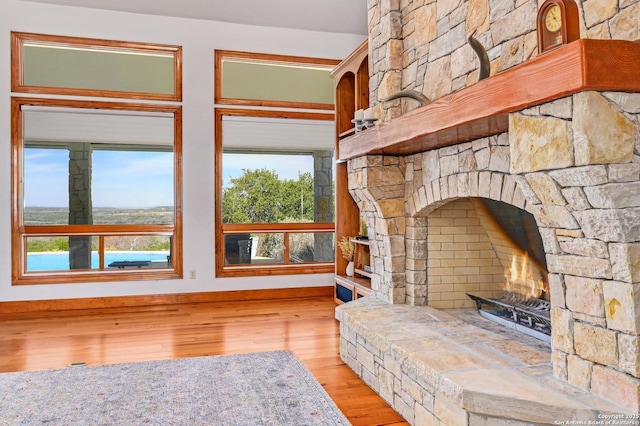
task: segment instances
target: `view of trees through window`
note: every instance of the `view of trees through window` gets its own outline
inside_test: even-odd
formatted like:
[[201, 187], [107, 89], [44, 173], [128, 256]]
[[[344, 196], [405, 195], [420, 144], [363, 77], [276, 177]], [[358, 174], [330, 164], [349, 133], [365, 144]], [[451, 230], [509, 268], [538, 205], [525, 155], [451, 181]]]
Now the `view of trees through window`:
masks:
[[299, 173], [297, 179], [280, 178], [276, 171], [263, 168], [254, 170], [244, 169], [242, 177], [231, 178], [229, 186], [223, 188], [223, 223], [273, 223], [296, 222], [314, 222], [314, 196], [313, 177], [310, 172]]
[[[222, 218], [224, 224], [273, 224], [327, 222], [333, 221], [332, 211], [324, 216], [317, 209], [316, 197], [317, 185], [321, 182], [314, 182], [314, 155], [301, 153], [244, 153], [232, 152], [223, 155], [223, 173], [225, 180], [222, 192]], [[240, 238], [250, 239], [256, 246], [254, 250], [255, 256], [270, 260], [274, 263], [282, 263], [284, 256], [284, 233], [270, 232], [228, 237], [227, 242]], [[316, 245], [319, 239], [325, 239], [333, 236], [308, 232], [288, 235], [289, 243], [289, 262], [294, 263], [318, 261]], [[333, 191], [332, 176], [326, 176], [328, 187], [323, 195], [328, 195], [327, 199], [332, 201]], [[330, 169], [323, 174], [331, 174]], [[317, 178], [322, 179], [322, 172]]]

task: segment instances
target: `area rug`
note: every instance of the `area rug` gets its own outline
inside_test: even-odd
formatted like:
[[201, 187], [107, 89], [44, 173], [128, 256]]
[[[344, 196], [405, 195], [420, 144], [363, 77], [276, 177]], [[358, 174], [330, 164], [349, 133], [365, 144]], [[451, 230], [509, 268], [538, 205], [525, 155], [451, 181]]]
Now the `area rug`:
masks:
[[21, 425], [128, 425], [180, 425], [184, 426], [207, 425], [247, 426], [252, 425], [350, 425], [348, 421], [306, 367], [287, 350], [251, 354], [187, 358], [172, 360], [85, 367], [76, 366], [58, 370], [6, 373], [0, 374], [0, 425], [16, 426]]

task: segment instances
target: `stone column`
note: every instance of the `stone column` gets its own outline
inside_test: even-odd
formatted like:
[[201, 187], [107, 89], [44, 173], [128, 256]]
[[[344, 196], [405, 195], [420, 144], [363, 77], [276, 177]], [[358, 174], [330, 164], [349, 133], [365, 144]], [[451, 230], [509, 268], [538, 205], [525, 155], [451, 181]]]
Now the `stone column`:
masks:
[[366, 156], [349, 161], [349, 191], [366, 222], [368, 228], [372, 269], [372, 289], [377, 297], [392, 303], [406, 303], [405, 255], [405, 187], [404, 160], [400, 157]]
[[[92, 160], [91, 162], [92, 149], [90, 143], [68, 143], [69, 155], [69, 224], [93, 224], [92, 217], [91, 180]], [[77, 236], [75, 237], [69, 237], [69, 265], [70, 269], [91, 269], [91, 248], [92, 236]]]
[[[333, 184], [333, 151], [316, 151], [313, 153], [314, 159], [314, 222], [333, 222], [334, 218], [334, 205], [333, 201], [334, 197]], [[334, 260], [335, 253], [333, 240], [330, 234], [325, 234], [321, 233], [314, 236], [314, 252], [316, 261], [325, 261], [330, 262]]]

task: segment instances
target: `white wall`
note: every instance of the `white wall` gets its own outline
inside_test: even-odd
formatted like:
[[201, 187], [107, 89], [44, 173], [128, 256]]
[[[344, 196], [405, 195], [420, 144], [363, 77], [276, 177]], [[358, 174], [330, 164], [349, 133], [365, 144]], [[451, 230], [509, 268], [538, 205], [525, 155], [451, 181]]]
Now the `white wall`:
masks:
[[[57, 6], [9, 0], [0, 0], [0, 301], [38, 300], [104, 296], [116, 296], [315, 286], [332, 284], [332, 274], [255, 277], [214, 279], [213, 212], [213, 94], [214, 50], [218, 49], [339, 59], [344, 58], [364, 40], [361, 35], [335, 34], [238, 25], [225, 23], [113, 12]], [[31, 32], [48, 34], [179, 45], [183, 46], [183, 153], [184, 271], [197, 270], [197, 279], [147, 281], [28, 286], [11, 286], [10, 208], [11, 204], [10, 176], [10, 31]]]

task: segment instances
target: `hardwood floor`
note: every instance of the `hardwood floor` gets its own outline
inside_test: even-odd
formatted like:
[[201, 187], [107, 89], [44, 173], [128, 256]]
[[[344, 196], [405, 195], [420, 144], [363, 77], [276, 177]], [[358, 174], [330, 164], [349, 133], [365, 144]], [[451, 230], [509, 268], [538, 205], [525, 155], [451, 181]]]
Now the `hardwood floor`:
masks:
[[315, 376], [353, 425], [408, 425], [405, 421], [355, 375], [339, 358], [339, 324], [334, 318], [335, 303], [330, 296], [300, 299], [204, 303], [138, 307], [0, 314], [0, 372], [63, 368], [74, 362], [83, 362], [94, 365], [212, 355], [247, 353], [272, 350], [291, 350]]

